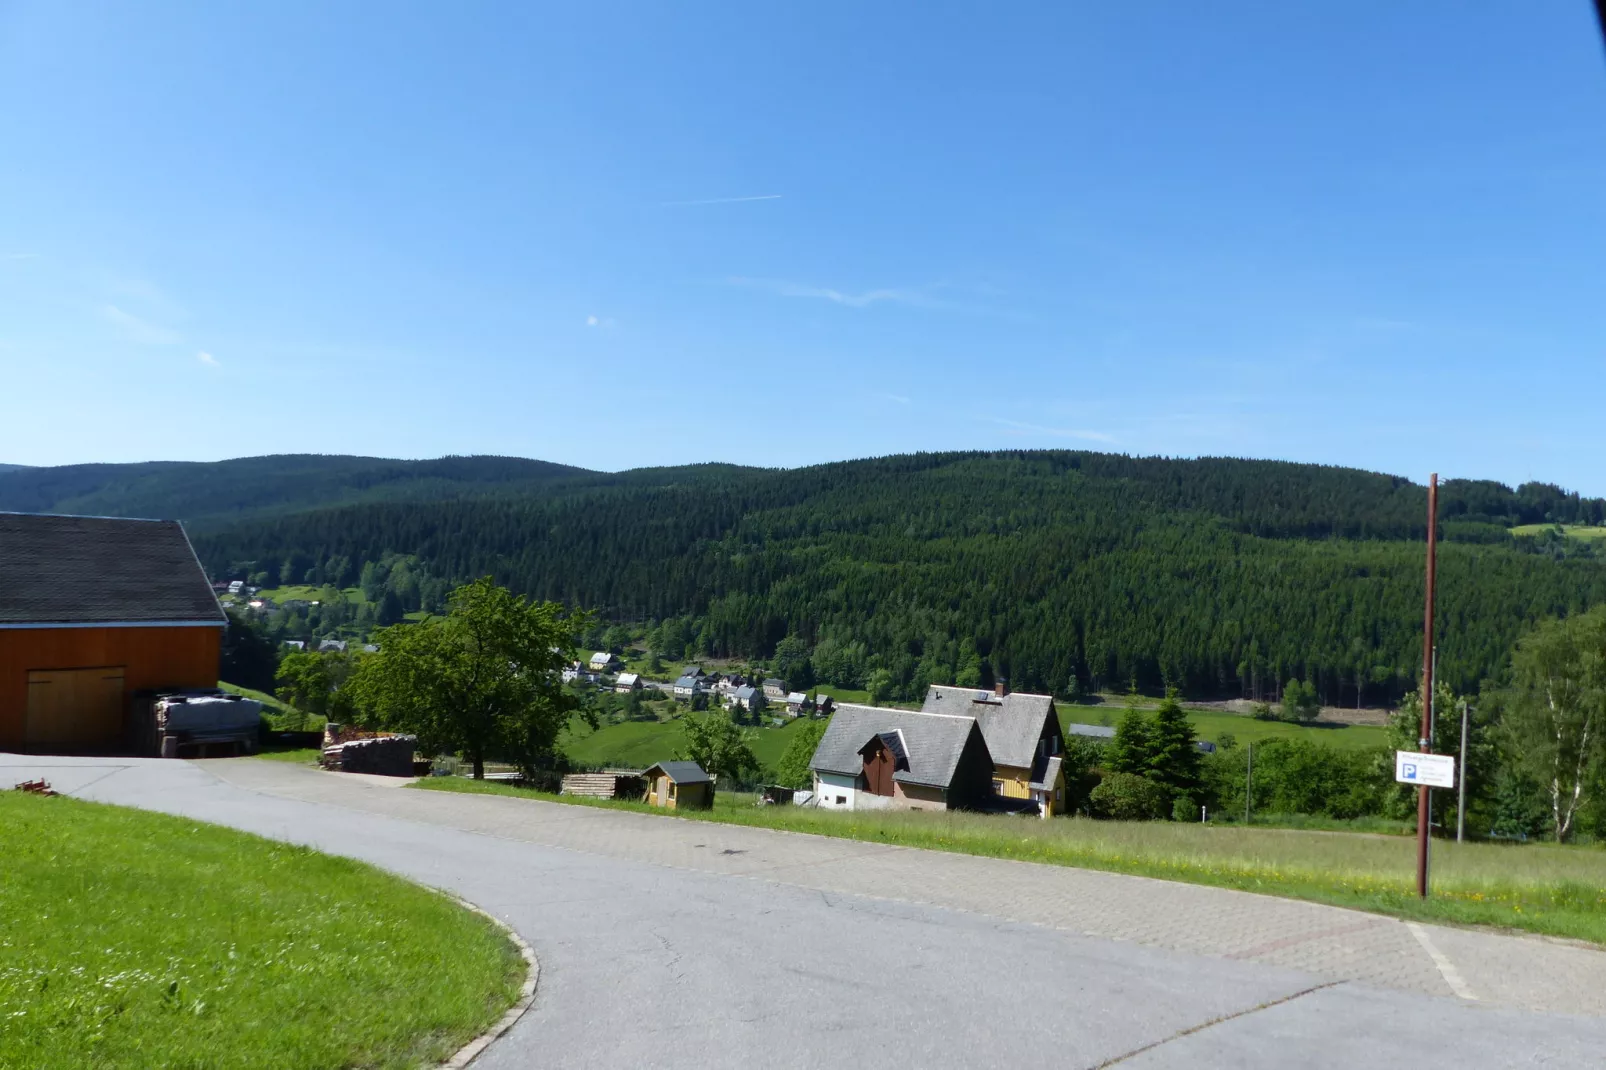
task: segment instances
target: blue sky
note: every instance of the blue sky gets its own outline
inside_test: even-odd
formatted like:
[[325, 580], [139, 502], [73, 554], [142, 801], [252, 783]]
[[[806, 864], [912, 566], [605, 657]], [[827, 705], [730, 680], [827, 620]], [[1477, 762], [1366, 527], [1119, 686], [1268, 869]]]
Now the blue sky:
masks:
[[1572, 2], [651, 4], [109, 4], [0, 1], [0, 460], [29, 465], [320, 451], [409, 457], [503, 452], [609, 469], [710, 459], [780, 466], [912, 450], [1048, 447], [1285, 458], [1391, 471], [1549, 481], [1604, 495], [1602, 404], [1606, 379], [1606, 61], [1588, 2]]

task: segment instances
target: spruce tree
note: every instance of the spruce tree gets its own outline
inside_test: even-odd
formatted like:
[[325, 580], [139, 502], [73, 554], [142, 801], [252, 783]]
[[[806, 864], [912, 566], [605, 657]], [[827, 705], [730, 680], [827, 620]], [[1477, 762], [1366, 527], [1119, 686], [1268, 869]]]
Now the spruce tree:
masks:
[[1150, 726], [1150, 757], [1147, 775], [1167, 789], [1173, 799], [1184, 797], [1193, 800], [1198, 790], [1200, 778], [1200, 756], [1192, 723], [1176, 697], [1176, 689], [1170, 689], [1158, 709]]
[[1117, 724], [1115, 735], [1107, 751], [1105, 764], [1110, 772], [1144, 775], [1149, 773], [1152, 763], [1154, 750], [1153, 727], [1148, 717], [1139, 709], [1129, 708]]

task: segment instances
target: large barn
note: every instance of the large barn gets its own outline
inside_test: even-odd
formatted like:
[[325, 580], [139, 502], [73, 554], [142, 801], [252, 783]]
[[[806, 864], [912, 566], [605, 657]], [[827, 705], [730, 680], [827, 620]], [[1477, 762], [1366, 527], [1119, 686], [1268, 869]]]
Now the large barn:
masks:
[[126, 749], [131, 744], [133, 698], [140, 692], [216, 687], [225, 617], [181, 524], [170, 521], [0, 513], [0, 750], [108, 752]]

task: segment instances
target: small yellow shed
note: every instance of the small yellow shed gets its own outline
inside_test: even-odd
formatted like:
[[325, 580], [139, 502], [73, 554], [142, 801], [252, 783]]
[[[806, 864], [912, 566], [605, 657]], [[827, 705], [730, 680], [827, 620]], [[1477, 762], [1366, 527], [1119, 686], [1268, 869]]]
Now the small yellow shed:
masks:
[[713, 806], [714, 786], [711, 778], [695, 761], [667, 761], [656, 764], [641, 774], [648, 784], [644, 800], [650, 805], [672, 809], [709, 809]]

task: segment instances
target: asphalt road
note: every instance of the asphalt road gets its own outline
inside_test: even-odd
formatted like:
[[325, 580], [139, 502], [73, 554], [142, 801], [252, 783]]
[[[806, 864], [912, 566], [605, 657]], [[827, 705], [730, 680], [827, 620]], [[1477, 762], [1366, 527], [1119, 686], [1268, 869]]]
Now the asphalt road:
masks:
[[[1206, 931], [1263, 904], [1272, 919], [1282, 901], [1098, 873], [1077, 886], [1076, 871], [894, 849], [831, 840], [516, 800], [422, 792], [255, 760], [208, 763], [0, 756], [0, 785], [41, 775], [72, 794], [204, 819], [362, 859], [469, 899], [512, 924], [533, 945], [542, 965], [533, 1009], [473, 1065], [477, 1067], [837, 1067], [842, 1065], [1125, 1067], [1602, 1066], [1606, 1019], [1422, 994], [1439, 977], [1432, 963], [1401, 962], [1396, 987], [1344, 979], [1340, 967], [1302, 971], [1251, 957], [1200, 953], [1021, 921], [1015, 907], [956, 909], [913, 900], [959, 895], [968, 884], [1116, 891], [1113, 901], [1138, 915], [1162, 909], [1167, 918], [1132, 918], [1138, 933]], [[1359, 942], [1371, 957], [1412, 957], [1411, 943], [1377, 944], [1394, 923], [1303, 904], [1287, 912], [1330, 940]], [[870, 895], [834, 890], [848, 875], [874, 872], [885, 887]], [[1606, 955], [1570, 949], [1565, 969], [1593, 971]], [[1512, 962], [1550, 963], [1526, 941], [1513, 940]], [[1300, 941], [1298, 935], [1261, 942], [1263, 947]]]

